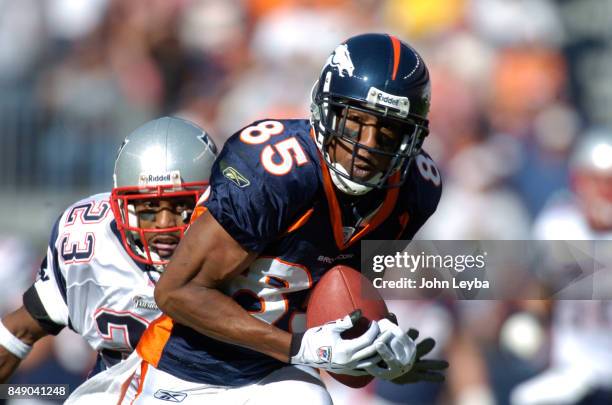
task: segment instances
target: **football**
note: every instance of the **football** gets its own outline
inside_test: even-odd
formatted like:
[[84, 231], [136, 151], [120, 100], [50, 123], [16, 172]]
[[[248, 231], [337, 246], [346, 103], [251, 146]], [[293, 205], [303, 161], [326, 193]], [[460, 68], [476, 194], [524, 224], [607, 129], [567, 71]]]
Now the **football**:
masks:
[[[348, 339], [357, 337], [367, 330], [370, 321], [383, 319], [388, 313], [386, 305], [379, 293], [361, 273], [347, 266], [338, 265], [327, 271], [317, 284], [311, 294], [306, 314], [307, 326], [309, 328], [342, 318], [357, 309], [362, 310], [362, 317], [359, 323], [349, 330], [343, 333], [342, 337]], [[372, 381], [373, 376], [352, 376], [329, 373], [334, 379], [352, 388], [360, 388]]]

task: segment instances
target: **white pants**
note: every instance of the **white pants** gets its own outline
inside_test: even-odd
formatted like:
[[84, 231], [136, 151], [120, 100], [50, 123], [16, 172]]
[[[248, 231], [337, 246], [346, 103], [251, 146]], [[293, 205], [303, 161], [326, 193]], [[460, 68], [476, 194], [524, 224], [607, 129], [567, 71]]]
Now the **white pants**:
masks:
[[167, 405], [169, 402], [180, 403], [184, 405], [198, 404], [225, 405], [270, 405], [291, 403], [293, 405], [331, 405], [333, 402], [317, 371], [307, 366], [288, 366], [274, 371], [258, 382], [254, 384], [236, 388], [214, 386], [184, 381], [141, 361], [135, 353], [127, 360], [89, 380], [72, 393], [66, 404], [132, 404], [136, 405], [151, 404]]

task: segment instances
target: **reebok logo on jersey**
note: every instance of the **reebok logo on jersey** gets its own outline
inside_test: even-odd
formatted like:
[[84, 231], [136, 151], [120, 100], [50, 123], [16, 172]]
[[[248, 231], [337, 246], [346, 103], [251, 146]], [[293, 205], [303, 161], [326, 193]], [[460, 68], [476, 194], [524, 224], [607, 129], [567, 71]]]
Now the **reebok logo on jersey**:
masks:
[[175, 392], [161, 389], [154, 393], [154, 397], [157, 399], [163, 400], [165, 401], [178, 403], [183, 401], [187, 396], [187, 394], [180, 392]]
[[320, 347], [317, 351], [317, 355], [321, 361], [327, 362], [327, 363], [331, 362], [331, 359], [332, 351], [330, 346], [323, 346], [325, 347]]
[[223, 175], [239, 187], [242, 188], [246, 187], [250, 185], [250, 181], [233, 167], [229, 166], [222, 171]]

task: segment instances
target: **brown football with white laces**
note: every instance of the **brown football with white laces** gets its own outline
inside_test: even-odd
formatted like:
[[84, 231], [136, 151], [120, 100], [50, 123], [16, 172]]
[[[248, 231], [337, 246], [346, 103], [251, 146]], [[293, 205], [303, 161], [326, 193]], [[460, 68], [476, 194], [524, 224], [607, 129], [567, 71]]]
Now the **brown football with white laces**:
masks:
[[[362, 311], [362, 317], [357, 325], [342, 334], [343, 338], [348, 339], [358, 337], [368, 329], [370, 321], [384, 319], [388, 314], [388, 310], [384, 301], [378, 292], [366, 278], [358, 271], [347, 266], [339, 265], [327, 271], [316, 285], [310, 296], [306, 316], [308, 328], [321, 325], [342, 318], [358, 309]], [[373, 380], [373, 376], [353, 376], [329, 373], [334, 379], [352, 388], [362, 388]]]

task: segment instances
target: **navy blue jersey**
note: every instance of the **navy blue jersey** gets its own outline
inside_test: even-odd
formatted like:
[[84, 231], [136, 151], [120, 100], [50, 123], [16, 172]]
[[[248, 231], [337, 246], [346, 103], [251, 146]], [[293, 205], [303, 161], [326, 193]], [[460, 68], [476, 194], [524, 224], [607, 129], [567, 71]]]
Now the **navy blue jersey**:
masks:
[[[374, 190], [354, 201], [371, 208], [368, 215], [351, 214], [343, 197], [340, 201], [327, 169], [311, 134], [311, 127], [307, 120], [256, 121], [228, 140], [213, 166], [210, 182], [212, 191], [205, 204], [209, 212], [238, 243], [246, 249], [258, 253], [258, 257], [246, 271], [226, 284], [223, 291], [232, 297], [255, 317], [289, 331], [303, 331], [305, 327], [304, 306], [309, 291], [328, 269], [340, 263], [359, 269], [361, 239], [410, 239], [435, 210], [441, 194], [439, 173], [430, 158], [424, 153], [416, 157], [412, 163], [407, 180], [401, 188]], [[169, 317], [161, 317], [145, 334], [139, 346], [141, 356], [155, 366], [185, 380], [223, 386], [239, 386], [255, 382], [285, 363], [255, 351], [217, 341], [182, 325], [174, 324]], [[356, 205], [351, 211], [360, 211]]]

